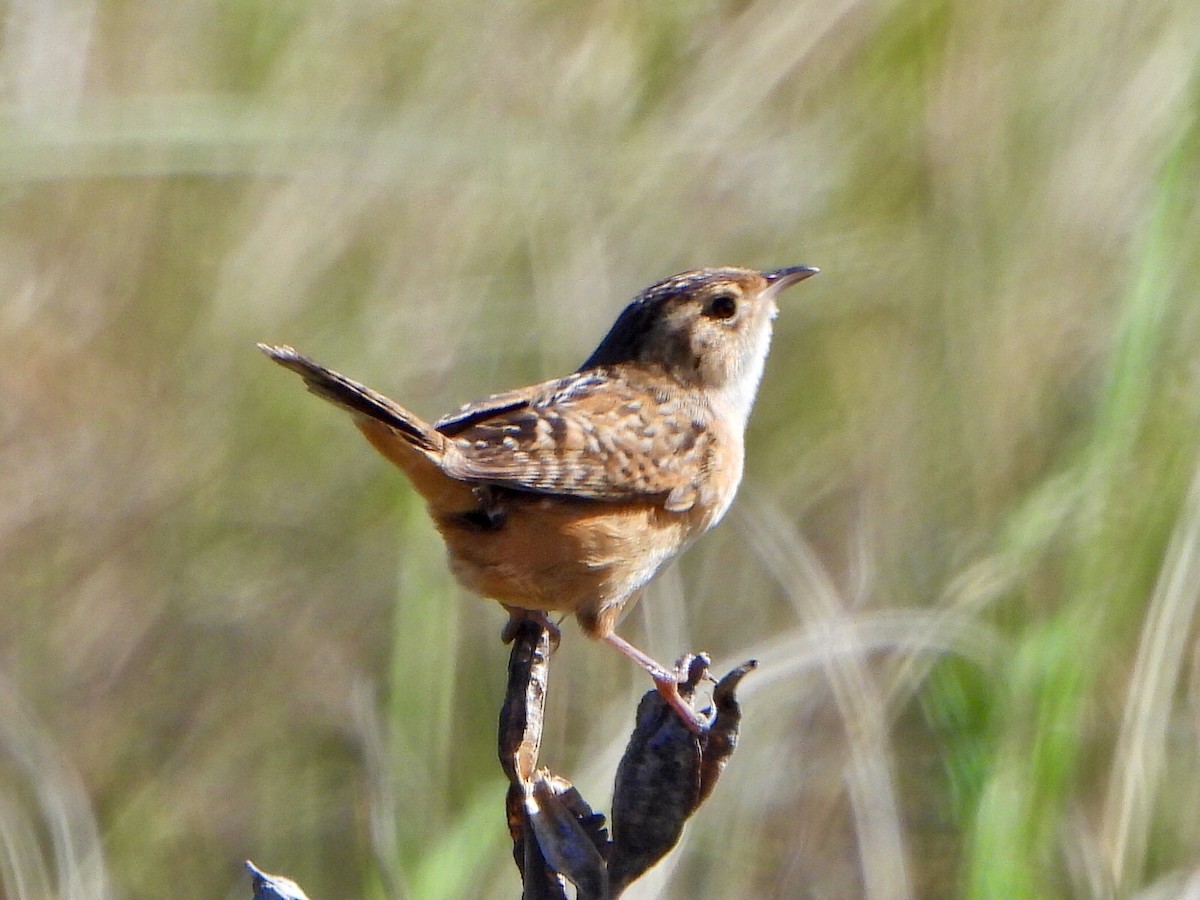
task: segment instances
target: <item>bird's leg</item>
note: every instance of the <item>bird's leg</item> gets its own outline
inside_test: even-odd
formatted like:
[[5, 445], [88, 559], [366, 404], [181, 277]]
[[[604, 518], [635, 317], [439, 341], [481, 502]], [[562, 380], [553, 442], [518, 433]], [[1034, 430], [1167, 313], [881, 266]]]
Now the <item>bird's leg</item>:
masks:
[[622, 652], [650, 674], [661, 697], [678, 714], [685, 724], [693, 733], [702, 734], [708, 729], [711, 723], [693, 708], [681, 695], [678, 688], [679, 684], [687, 678], [688, 658], [677, 669], [669, 669], [618, 635], [614, 632], [605, 636], [603, 640]]
[[546, 612], [539, 610], [527, 610], [505, 605], [505, 609], [509, 614], [509, 620], [502, 629], [501, 638], [503, 643], [507, 644], [512, 642], [516, 637], [519, 624], [524, 621], [533, 621], [550, 633], [551, 653], [558, 648], [561, 636], [561, 630], [555, 623], [551, 622]]

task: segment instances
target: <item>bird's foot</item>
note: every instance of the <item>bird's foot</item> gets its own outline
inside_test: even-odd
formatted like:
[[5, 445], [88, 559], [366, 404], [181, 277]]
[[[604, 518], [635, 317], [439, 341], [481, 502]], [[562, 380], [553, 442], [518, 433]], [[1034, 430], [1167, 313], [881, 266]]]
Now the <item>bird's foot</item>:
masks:
[[656, 689], [665, 702], [673, 709], [689, 730], [698, 735], [704, 734], [710, 727], [711, 721], [701, 713], [693, 708], [687, 699], [682, 696], [678, 686], [685, 680], [674, 674], [670, 679], [664, 679], [654, 678]]
[[687, 685], [689, 698], [696, 684], [707, 671], [708, 659], [702, 654], [695, 656], [688, 654], [681, 658], [673, 669], [668, 668], [616, 634], [610, 633], [602, 639], [639, 664], [652, 678], [661, 697], [674, 710], [693, 733], [702, 734], [707, 731], [711, 723], [708, 718], [696, 711], [680, 691], [680, 685]]
[[549, 633], [552, 653], [559, 646], [561, 635], [561, 630], [558, 625], [551, 621], [546, 612], [539, 610], [527, 610], [505, 606], [506, 610], [509, 614], [509, 618], [502, 630], [501, 635], [502, 642], [506, 644], [512, 643], [517, 636], [520, 626], [525, 622], [534, 622]]

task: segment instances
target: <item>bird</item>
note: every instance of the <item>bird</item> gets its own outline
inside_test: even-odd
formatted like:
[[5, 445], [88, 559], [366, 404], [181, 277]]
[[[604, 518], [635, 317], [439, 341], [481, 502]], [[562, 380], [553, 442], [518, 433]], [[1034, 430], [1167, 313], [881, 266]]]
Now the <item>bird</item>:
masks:
[[684, 666], [666, 667], [616, 633], [617, 620], [641, 597], [651, 580], [727, 513], [743, 477], [745, 429], [766, 364], [779, 293], [820, 271], [807, 265], [762, 271], [735, 266], [686, 271], [651, 285], [629, 302], [591, 355], [570, 375], [472, 401], [431, 424], [398, 403], [284, 345], [257, 344], [270, 359], [301, 376], [311, 392], [349, 412], [366, 440], [408, 477], [445, 542], [450, 571], [468, 591], [499, 602], [510, 614], [506, 635], [523, 619], [535, 618], [559, 637], [549, 613], [573, 614], [584, 634], [617, 648], [650, 674], [659, 692], [693, 732], [702, 733], [710, 722], [678, 694]]

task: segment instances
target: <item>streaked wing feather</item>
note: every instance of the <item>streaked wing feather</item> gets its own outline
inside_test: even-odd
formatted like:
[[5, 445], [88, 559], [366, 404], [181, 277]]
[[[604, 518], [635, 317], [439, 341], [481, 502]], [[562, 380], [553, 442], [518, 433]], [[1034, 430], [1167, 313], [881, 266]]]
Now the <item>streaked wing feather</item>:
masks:
[[521, 404], [496, 403], [493, 414], [480, 414], [490, 400], [464, 409], [437, 427], [452, 437], [459, 451], [446, 461], [446, 472], [454, 477], [484, 481], [531, 491], [608, 500], [668, 495], [667, 508], [684, 511], [696, 500], [693, 486], [708, 463], [712, 436], [703, 423], [685, 415], [679, 400], [667, 400], [646, 389], [593, 373], [579, 373], [532, 390]]
[[530, 393], [528, 389], [497, 394], [464, 405], [457, 410], [442, 417], [435, 424], [433, 428], [448, 437], [456, 437], [468, 428], [494, 417], [515, 411], [528, 406], [532, 398]]

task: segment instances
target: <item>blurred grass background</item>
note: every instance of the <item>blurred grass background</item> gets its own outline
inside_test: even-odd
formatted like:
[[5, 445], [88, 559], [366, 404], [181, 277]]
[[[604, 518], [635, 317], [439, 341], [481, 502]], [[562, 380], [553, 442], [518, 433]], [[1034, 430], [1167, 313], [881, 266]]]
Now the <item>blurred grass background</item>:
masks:
[[[1200, 890], [1197, 597], [1200, 592], [1199, 5], [1085, 0], [977, 4], [924, 0], [833, 2], [481, 3], [9, 0], [0, 46], [0, 895], [16, 898], [246, 897], [243, 857], [298, 879], [314, 898], [516, 897], [493, 739], [505, 668], [500, 610], [464, 596], [445, 571], [440, 544], [401, 480], [341, 418], [255, 352], [254, 340], [285, 341], [433, 416], [481, 394], [574, 369], [636, 290], [690, 266], [815, 264], [824, 273], [788, 296], [750, 433], [746, 485], [731, 517], [657, 584], [624, 629], [659, 657], [707, 647], [720, 670], [753, 655], [763, 666], [746, 684], [743, 746], [680, 847], [631, 897], [1173, 897]], [[602, 807], [644, 677], [569, 627], [555, 662], [544, 760]]]

